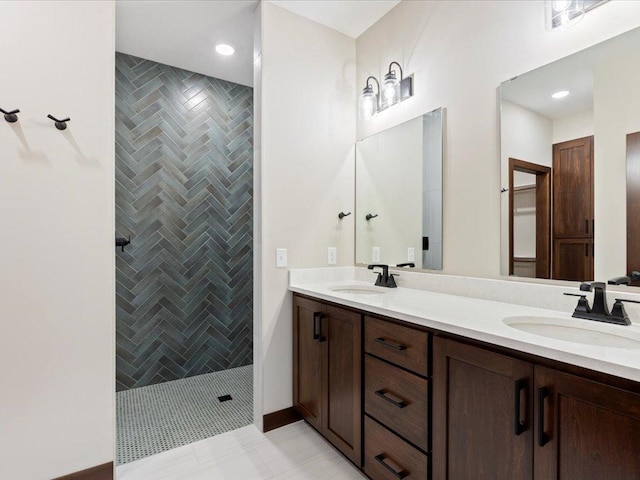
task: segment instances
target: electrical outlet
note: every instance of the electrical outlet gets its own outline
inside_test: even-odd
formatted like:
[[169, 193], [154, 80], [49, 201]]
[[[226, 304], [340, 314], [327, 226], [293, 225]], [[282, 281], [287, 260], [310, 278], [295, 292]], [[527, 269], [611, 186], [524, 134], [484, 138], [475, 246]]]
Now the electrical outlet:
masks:
[[373, 247], [372, 250], [372, 262], [375, 263], [379, 263], [380, 261], [380, 247]]
[[328, 247], [328, 251], [327, 264], [330, 265], [335, 265], [337, 262], [337, 251], [336, 247]]
[[278, 268], [282, 268], [287, 267], [287, 249], [285, 248], [280, 248], [276, 249], [276, 267]]
[[413, 247], [408, 247], [407, 254], [407, 261], [410, 262], [414, 262], [415, 260], [415, 248]]

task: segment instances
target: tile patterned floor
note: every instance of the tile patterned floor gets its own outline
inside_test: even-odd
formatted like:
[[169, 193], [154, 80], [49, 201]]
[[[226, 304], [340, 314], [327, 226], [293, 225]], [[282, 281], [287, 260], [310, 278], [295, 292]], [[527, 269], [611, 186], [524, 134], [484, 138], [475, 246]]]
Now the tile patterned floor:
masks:
[[264, 434], [252, 425], [116, 467], [116, 480], [323, 480], [361, 480], [366, 478], [315, 431], [303, 422], [298, 422]]
[[[188, 444], [252, 424], [253, 420], [253, 394], [252, 365], [232, 369], [120, 392], [116, 393], [117, 413], [117, 464], [122, 464]], [[220, 403], [218, 397], [229, 393], [233, 400]]]

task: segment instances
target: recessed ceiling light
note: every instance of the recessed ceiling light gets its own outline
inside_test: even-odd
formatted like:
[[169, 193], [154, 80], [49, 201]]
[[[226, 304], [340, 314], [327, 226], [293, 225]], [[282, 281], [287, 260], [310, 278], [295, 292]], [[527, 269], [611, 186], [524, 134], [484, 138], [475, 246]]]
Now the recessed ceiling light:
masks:
[[563, 90], [564, 91], [559, 91], [552, 94], [552, 98], [556, 99], [560, 99], [565, 97], [569, 95], [570, 93], [569, 91]]
[[234, 54], [235, 50], [232, 46], [225, 44], [220, 44], [216, 45], [215, 50], [220, 54], [225, 56], [229, 56]]

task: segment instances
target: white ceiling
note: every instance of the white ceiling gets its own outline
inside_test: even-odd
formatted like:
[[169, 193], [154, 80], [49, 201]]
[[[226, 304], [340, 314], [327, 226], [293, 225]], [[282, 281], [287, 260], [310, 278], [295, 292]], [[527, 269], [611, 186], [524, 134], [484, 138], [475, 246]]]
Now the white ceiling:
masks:
[[[605, 59], [612, 58], [637, 50], [640, 43], [640, 28], [639, 28], [592, 47], [517, 77], [501, 85], [501, 98], [512, 102], [539, 113], [551, 119], [556, 119], [582, 112], [593, 108], [593, 73], [595, 65]], [[551, 94], [563, 90], [570, 90], [570, 95], [562, 99], [552, 99]]]
[[[218, 78], [249, 86], [253, 86], [253, 44], [254, 12], [259, 0], [116, 0], [116, 51], [121, 52]], [[401, 0], [271, 0], [277, 5], [355, 38], [359, 36], [397, 4]], [[214, 46], [219, 43], [229, 44], [237, 50], [234, 55], [225, 57], [215, 53]]]
[[275, 4], [299, 15], [317, 22], [356, 39], [402, 0], [270, 0]]
[[[117, 0], [116, 5], [116, 51], [136, 56], [210, 76], [249, 86], [253, 85], [253, 31], [254, 21], [253, 14], [259, 0], [227, 0], [205, 1], [180, 0], [170, 1], [144, 0]], [[214, 48], [217, 43], [227, 43], [235, 48], [235, 54], [231, 56], [223, 56], [216, 53]]]

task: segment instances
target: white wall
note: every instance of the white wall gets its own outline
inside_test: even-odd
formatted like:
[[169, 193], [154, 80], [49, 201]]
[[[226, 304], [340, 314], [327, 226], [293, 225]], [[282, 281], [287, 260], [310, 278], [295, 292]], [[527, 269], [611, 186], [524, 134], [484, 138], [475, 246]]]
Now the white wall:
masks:
[[[114, 371], [114, 11], [112, 2], [35, 2], [1, 2], [0, 11], [3, 26], [0, 30], [0, 107], [21, 109], [18, 123], [8, 124], [0, 117], [0, 144], [2, 148], [2, 165], [0, 169], [0, 215], [2, 219], [0, 293], [2, 308], [2, 332], [0, 336], [0, 362], [3, 374], [0, 401], [0, 478], [16, 480], [48, 479], [113, 461]], [[60, 117], [71, 116], [68, 130], [58, 131], [46, 117], [49, 113]]]
[[353, 215], [339, 221], [338, 212], [354, 210], [354, 151], [356, 110], [355, 105], [355, 40], [267, 2], [262, 3], [261, 91], [256, 98], [261, 98], [261, 187], [262, 197], [260, 211], [262, 229], [260, 235], [262, 262], [261, 285], [256, 285], [261, 291], [262, 307], [264, 398], [263, 411], [267, 413], [290, 407], [292, 403], [292, 321], [291, 295], [288, 291], [288, 270], [275, 268], [275, 248], [288, 248], [288, 267], [293, 268], [327, 265], [327, 247], [337, 247], [338, 266], [354, 265]]
[[586, 14], [579, 24], [563, 32], [545, 31], [543, 2], [501, 0], [476, 2], [462, 1], [403, 1], [357, 39], [357, 86], [361, 89], [368, 75], [383, 76], [391, 61], [399, 61], [407, 74], [414, 74], [414, 97], [368, 121], [358, 121], [357, 137], [362, 138], [441, 106], [447, 107], [444, 187], [444, 272], [477, 276], [497, 276], [500, 271], [500, 174], [497, 88], [503, 81], [558, 59], [640, 25], [640, 2], [611, 1]]
[[626, 274], [626, 134], [640, 131], [640, 97], [637, 93], [637, 87], [640, 83], [640, 51], [609, 60], [596, 65], [594, 79], [595, 139], [594, 165], [595, 183], [595, 270], [599, 279], [610, 278]]
[[594, 113], [592, 109], [576, 114], [556, 119], [553, 122], [553, 144], [558, 143], [594, 135]]

